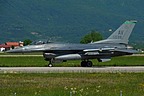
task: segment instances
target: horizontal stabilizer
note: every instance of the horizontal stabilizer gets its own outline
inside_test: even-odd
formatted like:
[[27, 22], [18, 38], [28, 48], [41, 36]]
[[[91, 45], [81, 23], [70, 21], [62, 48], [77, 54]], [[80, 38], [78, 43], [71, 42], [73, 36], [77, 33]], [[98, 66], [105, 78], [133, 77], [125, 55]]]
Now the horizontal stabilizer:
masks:
[[130, 54], [138, 53], [138, 51], [136, 50], [129, 50], [131, 49], [127, 50], [118, 49], [114, 51], [117, 51], [127, 53], [132, 53]]

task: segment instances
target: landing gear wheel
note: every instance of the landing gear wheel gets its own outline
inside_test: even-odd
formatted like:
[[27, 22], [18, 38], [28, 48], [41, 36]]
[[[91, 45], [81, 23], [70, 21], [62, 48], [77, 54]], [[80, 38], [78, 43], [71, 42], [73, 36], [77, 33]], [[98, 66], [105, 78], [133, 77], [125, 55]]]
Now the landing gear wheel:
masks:
[[82, 61], [81, 63], [81, 67], [92, 67], [93, 65], [91, 61]]
[[91, 61], [87, 61], [86, 66], [88, 67], [92, 67], [93, 65]]
[[52, 67], [52, 64], [49, 64], [48, 67]]
[[86, 67], [87, 62], [86, 61], [82, 61], [81, 63], [81, 67]]
[[52, 58], [49, 62], [48, 67], [52, 67], [53, 66], [52, 63], [53, 59]]

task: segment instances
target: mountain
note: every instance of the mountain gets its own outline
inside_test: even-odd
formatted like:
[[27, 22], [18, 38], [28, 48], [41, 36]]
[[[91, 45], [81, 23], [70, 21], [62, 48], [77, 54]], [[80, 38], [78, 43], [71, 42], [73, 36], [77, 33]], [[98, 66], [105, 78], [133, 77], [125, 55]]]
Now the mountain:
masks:
[[0, 43], [3, 43], [7, 41], [22, 41], [26, 39], [36, 40], [37, 39], [50, 39], [60, 41], [76, 43], [79, 43], [81, 37], [88, 33], [92, 30], [96, 30], [102, 33], [105, 38], [109, 36], [112, 32], [107, 31], [110, 29], [114, 30], [118, 28], [124, 21], [129, 20], [137, 20], [138, 22], [130, 39], [131, 42], [138, 43], [144, 43], [144, 13], [144, 9], [143, 4], [144, 6], [144, 0], [0, 0]]

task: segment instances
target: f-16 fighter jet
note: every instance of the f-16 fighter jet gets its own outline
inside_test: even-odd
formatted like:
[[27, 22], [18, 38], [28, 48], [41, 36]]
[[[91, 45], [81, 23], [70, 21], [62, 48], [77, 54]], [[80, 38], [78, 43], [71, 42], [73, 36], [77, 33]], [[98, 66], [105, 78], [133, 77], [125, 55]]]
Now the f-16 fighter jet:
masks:
[[87, 44], [64, 44], [50, 43], [37, 45], [33, 45], [25, 46], [20, 48], [7, 51], [7, 52], [12, 53], [17, 53], [36, 52], [43, 52], [43, 56], [47, 62], [48, 60], [49, 62], [48, 66], [52, 66], [55, 62], [59, 61], [63, 62], [69, 60], [78, 60], [78, 59], [82, 60], [81, 65], [83, 67], [92, 67], [93, 65], [93, 63], [89, 60], [92, 59], [96, 59], [100, 62], [104, 62], [112, 60], [111, 59], [111, 57], [127, 55], [130, 55], [138, 51], [132, 49], [132, 47], [128, 45], [129, 38], [132, 31], [137, 21], [132, 20], [124, 22], [112, 35], [110, 35], [107, 39]]

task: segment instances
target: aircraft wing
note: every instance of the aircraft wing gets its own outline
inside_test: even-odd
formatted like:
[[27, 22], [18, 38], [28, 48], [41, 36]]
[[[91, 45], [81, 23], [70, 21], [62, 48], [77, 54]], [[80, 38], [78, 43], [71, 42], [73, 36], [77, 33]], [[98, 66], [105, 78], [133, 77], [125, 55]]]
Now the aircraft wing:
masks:
[[85, 52], [96, 52], [109, 51], [115, 51], [120, 52], [133, 53], [137, 53], [138, 51], [137, 50], [127, 49], [122, 49], [108, 48], [99, 48], [97, 49], [86, 49], [82, 51]]
[[138, 51], [137, 50], [127, 49], [116, 49], [115, 51], [119, 52], [128, 53], [135, 54], [133, 53], [138, 53]]
[[133, 54], [138, 52], [138, 51], [130, 49], [123, 49], [109, 48], [101, 48], [99, 49], [87, 49], [83, 50], [84, 54], [84, 55], [88, 55], [92, 56], [93, 55], [94, 56], [95, 55], [99, 56], [97, 55], [102, 55], [106, 56], [111, 57], [112, 54], [113, 56], [113, 52], [115, 52], [119, 54], [120, 55], [124, 53], [129, 54]]
[[105, 51], [109, 52], [115, 49], [113, 48], [100, 48], [96, 49], [86, 49], [82, 51], [86, 54], [83, 55], [98, 55], [102, 52]]
[[85, 52], [95, 52], [102, 51], [106, 51], [115, 50], [115, 48], [99, 48], [97, 49], [86, 49], [82, 51]]

